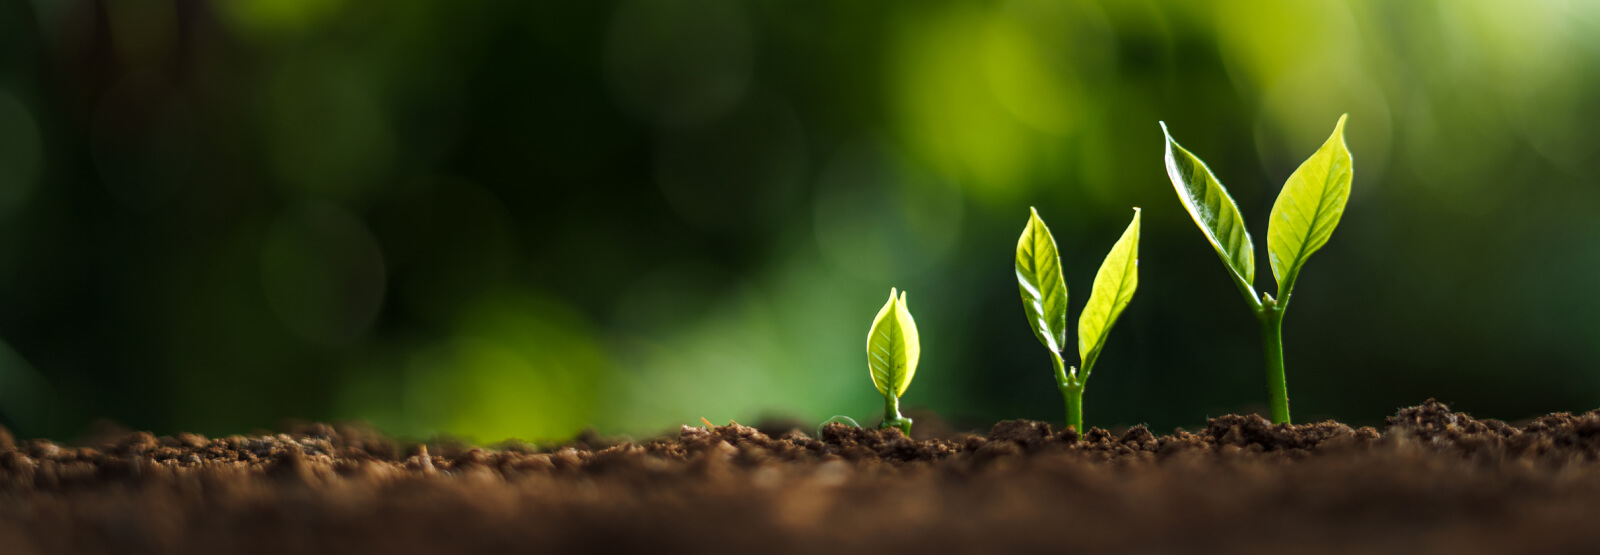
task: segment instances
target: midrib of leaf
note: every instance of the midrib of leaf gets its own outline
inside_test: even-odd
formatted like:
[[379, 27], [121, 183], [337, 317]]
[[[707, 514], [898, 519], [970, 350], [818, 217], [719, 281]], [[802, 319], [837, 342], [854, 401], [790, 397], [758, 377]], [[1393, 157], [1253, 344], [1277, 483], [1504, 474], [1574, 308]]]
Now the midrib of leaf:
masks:
[[895, 346], [903, 342], [899, 320], [892, 306], [875, 335], [873, 356], [878, 363], [873, 369], [876, 384], [882, 394], [892, 390], [898, 390], [904, 363], [901, 359], [904, 353], [899, 353]]
[[[1123, 266], [1120, 279], [1118, 279], [1112, 306], [1131, 301], [1132, 291], [1130, 284], [1136, 276], [1135, 269], [1137, 259], [1129, 258]], [[1093, 344], [1096, 351], [1104, 344], [1105, 338], [1109, 335], [1110, 325], [1098, 326], [1098, 333]], [[1109, 319], [1109, 313], [1103, 313], [1102, 321]], [[1096, 313], [1102, 313], [1098, 309]]]
[[[1331, 170], [1327, 173], [1328, 178], [1324, 179], [1322, 194], [1317, 196], [1317, 202], [1311, 217], [1303, 225], [1308, 231], [1305, 237], [1299, 238], [1295, 257], [1286, 274], [1289, 279], [1287, 283], [1291, 288], [1298, 271], [1310, 254], [1307, 249], [1312, 242], [1309, 238], [1321, 235], [1318, 231], [1318, 222], [1322, 217], [1322, 210], [1329, 205], [1329, 194], [1337, 192], [1330, 190], [1335, 180], [1331, 177], [1335, 174]], [[1280, 287], [1280, 298], [1287, 292]], [[1331, 235], [1331, 228], [1327, 233]], [[1281, 280], [1280, 285], [1285, 284]]]

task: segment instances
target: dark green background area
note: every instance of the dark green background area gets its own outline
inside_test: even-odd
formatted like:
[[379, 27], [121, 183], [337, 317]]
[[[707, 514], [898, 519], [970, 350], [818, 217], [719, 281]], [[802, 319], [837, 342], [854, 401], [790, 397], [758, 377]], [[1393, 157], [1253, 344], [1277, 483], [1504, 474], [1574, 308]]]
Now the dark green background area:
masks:
[[[1075, 320], [1099, 263], [1137, 206], [1144, 208], [1140, 291], [1112, 334], [1087, 390], [1086, 419], [1092, 425], [1194, 426], [1219, 413], [1264, 410], [1264, 372], [1256, 323], [1171, 190], [1162, 165], [1161, 120], [1230, 187], [1263, 250], [1269, 209], [1284, 180], [1346, 113], [1356, 178], [1343, 224], [1302, 273], [1285, 333], [1291, 403], [1298, 421], [1332, 417], [1364, 425], [1431, 396], [1480, 416], [1513, 419], [1600, 405], [1600, 132], [1600, 5], [1589, 3], [1310, 1], [923, 2], [660, 0], [609, 2], [354, 2], [346, 0], [23, 0], [0, 4], [0, 422], [24, 435], [76, 436], [98, 417], [157, 432], [238, 433], [298, 419], [366, 419], [395, 434], [554, 439], [591, 426], [605, 433], [649, 434], [696, 421], [790, 416], [813, 422], [840, 413], [875, 422], [880, 405], [865, 369], [865, 330], [891, 286], [906, 290], [923, 338], [922, 364], [904, 402], [973, 428], [1004, 418], [1061, 419], [1049, 361], [1025, 324], [1010, 264], [1029, 206], [1037, 206], [1059, 240]], [[1272, 289], [1264, 250], [1256, 287]]]

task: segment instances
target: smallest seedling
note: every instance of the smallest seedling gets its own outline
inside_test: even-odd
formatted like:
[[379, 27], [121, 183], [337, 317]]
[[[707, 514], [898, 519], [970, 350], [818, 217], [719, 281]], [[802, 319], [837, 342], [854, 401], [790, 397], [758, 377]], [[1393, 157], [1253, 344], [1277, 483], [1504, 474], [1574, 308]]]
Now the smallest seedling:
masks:
[[909, 437], [913, 419], [902, 416], [899, 411], [899, 400], [913, 379], [920, 356], [920, 346], [918, 333], [914, 320], [906, 305], [906, 294], [892, 288], [888, 301], [878, 312], [870, 329], [867, 344], [869, 372], [875, 386], [885, 400], [884, 418], [881, 428], [898, 427]]

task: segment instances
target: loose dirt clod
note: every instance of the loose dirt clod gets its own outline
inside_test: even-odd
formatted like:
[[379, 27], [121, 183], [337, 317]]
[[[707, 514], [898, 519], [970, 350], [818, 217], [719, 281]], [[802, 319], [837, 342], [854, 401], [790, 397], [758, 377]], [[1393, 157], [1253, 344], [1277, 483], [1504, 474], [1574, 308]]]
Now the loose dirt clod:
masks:
[[1431, 400], [1390, 417], [1383, 432], [1331, 422], [1285, 427], [1255, 416], [1216, 417], [1202, 431], [1157, 436], [1142, 426], [1121, 433], [1057, 431], [1042, 422], [1003, 421], [986, 435], [915, 441], [897, 431], [828, 425], [816, 439], [792, 430], [777, 438], [748, 426], [683, 427], [677, 436], [638, 443], [590, 437], [544, 451], [517, 444], [495, 449], [452, 444], [404, 446], [366, 429], [311, 424], [279, 436], [210, 438], [132, 433], [86, 447], [35, 440], [0, 444], [0, 553], [454, 553], [458, 552], [843, 553], [1346, 553], [1361, 552], [1472, 553], [1584, 552], [1600, 543], [1600, 412], [1548, 415], [1520, 428], [1455, 412]]

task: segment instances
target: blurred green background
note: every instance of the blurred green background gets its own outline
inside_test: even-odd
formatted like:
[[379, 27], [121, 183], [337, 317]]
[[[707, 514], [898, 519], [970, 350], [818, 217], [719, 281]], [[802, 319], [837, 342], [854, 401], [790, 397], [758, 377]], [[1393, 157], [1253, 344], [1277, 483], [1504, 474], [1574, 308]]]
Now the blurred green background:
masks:
[[840, 413], [875, 422], [881, 406], [863, 363], [866, 328], [892, 285], [907, 290], [923, 336], [923, 363], [905, 401], [968, 428], [1007, 418], [1061, 419], [1049, 361], [1026, 326], [1010, 265], [1029, 205], [1037, 206], [1059, 239], [1075, 315], [1104, 254], [1138, 205], [1145, 210], [1140, 291], [1109, 340], [1085, 399], [1091, 425], [1195, 426], [1218, 414], [1264, 409], [1264, 372], [1256, 324], [1213, 253], [1181, 208], [1163, 171], [1160, 119], [1230, 187], [1263, 250], [1266, 218], [1281, 183], [1346, 113], [1356, 181], [1343, 225], [1302, 274], [1285, 335], [1294, 416], [1375, 424], [1395, 409], [1433, 396], [1480, 416], [1514, 419], [1600, 405], [1600, 130], [1600, 3], [1472, 1], [934, 1], [624, 0], [620, 2], [358, 2], [343, 0], [13, 0], [0, 4], [0, 422], [25, 435], [74, 436], [98, 417], [157, 432], [237, 433], [297, 419], [365, 419], [394, 434], [553, 439], [591, 426], [603, 433], [652, 434], [685, 423], [786, 416], [812, 422]]

